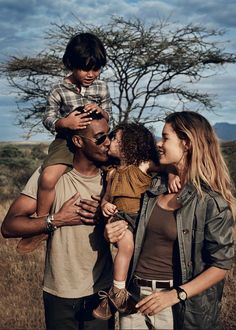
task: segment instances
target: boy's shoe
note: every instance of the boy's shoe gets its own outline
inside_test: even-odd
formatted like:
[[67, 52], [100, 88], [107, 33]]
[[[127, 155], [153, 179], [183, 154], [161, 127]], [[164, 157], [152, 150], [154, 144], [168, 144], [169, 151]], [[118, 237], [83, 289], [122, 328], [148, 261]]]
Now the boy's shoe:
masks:
[[103, 320], [107, 320], [111, 318], [112, 316], [111, 308], [110, 308], [108, 296], [107, 292], [103, 291], [101, 291], [100, 290], [99, 295], [102, 299], [100, 303], [97, 307], [97, 308], [93, 310], [92, 314], [95, 318]]
[[41, 242], [44, 241], [46, 241], [49, 235], [45, 233], [43, 233], [35, 236], [24, 238], [21, 239], [18, 244], [16, 248], [16, 251], [21, 254], [24, 254], [32, 252], [39, 247]]
[[123, 313], [126, 311], [127, 307], [127, 302], [130, 295], [130, 294], [125, 288], [123, 289], [116, 288], [114, 285], [110, 290], [108, 294], [108, 296], [110, 300], [114, 306], [119, 312]]

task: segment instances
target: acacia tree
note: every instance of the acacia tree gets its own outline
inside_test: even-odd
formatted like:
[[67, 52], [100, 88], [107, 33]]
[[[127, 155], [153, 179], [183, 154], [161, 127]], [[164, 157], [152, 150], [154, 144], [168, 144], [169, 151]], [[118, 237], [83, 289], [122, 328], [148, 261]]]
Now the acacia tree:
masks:
[[236, 59], [235, 54], [225, 52], [222, 43], [215, 40], [225, 33], [219, 30], [210, 30], [202, 26], [191, 25], [179, 26], [172, 24], [167, 21], [159, 21], [148, 26], [138, 19], [129, 20], [119, 17], [113, 17], [108, 24], [100, 26], [86, 25], [80, 21], [74, 26], [53, 24], [45, 35], [48, 45], [47, 50], [30, 57], [23, 57], [11, 56], [6, 64], [1, 66], [1, 72], [8, 76], [10, 85], [18, 91], [19, 97], [18, 109], [19, 113], [19, 125], [29, 128], [31, 132], [36, 130], [43, 114], [45, 107], [46, 98], [52, 84], [60, 78], [64, 77], [66, 73], [61, 61], [62, 55], [69, 38], [76, 33], [85, 32], [92, 32], [101, 38], [107, 50], [108, 63], [102, 74], [109, 84], [113, 105], [113, 113], [112, 118], [113, 124], [124, 121], [133, 120], [151, 123], [162, 119], [166, 112], [175, 111], [177, 106], [182, 109], [192, 104], [195, 110], [206, 109], [210, 110], [214, 108], [213, 100], [207, 92], [202, 93], [194, 89], [192, 84], [215, 73], [218, 66], [229, 63], [235, 63]]

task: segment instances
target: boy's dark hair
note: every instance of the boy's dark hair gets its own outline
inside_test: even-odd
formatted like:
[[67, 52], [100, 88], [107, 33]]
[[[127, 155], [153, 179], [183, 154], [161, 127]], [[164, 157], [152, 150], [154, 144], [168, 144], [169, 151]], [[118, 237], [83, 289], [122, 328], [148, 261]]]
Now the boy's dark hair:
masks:
[[143, 124], [139, 123], [121, 123], [114, 128], [113, 133], [114, 135], [118, 130], [122, 130], [121, 149], [124, 155], [126, 164], [131, 165], [132, 164], [138, 166], [144, 161], [152, 160], [155, 164], [159, 164], [158, 152], [155, 139], [153, 134]]
[[102, 42], [98, 37], [90, 33], [81, 33], [73, 36], [68, 43], [63, 57], [63, 63], [67, 69], [71, 71], [74, 69], [80, 69], [86, 71], [93, 69], [97, 70], [106, 65], [106, 51]]

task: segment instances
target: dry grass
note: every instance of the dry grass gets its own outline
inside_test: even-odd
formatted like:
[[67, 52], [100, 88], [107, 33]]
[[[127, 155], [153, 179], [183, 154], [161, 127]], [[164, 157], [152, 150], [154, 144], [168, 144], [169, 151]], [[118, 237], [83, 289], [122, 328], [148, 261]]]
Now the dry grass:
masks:
[[[28, 255], [22, 256], [18, 254], [15, 250], [16, 245], [18, 240], [13, 239], [9, 240], [4, 240], [1, 235], [0, 240], [1, 247], [0, 258], [1, 269], [0, 272], [0, 290], [1, 294], [0, 305], [0, 330], [39, 330], [45, 328], [44, 321], [44, 315], [42, 301], [42, 291], [41, 287], [43, 273], [44, 259], [44, 248], [42, 247], [37, 251]], [[10, 203], [0, 206], [0, 218], [2, 220]]]
[[[15, 250], [16, 245], [18, 240], [15, 239], [5, 240], [0, 236], [1, 251], [0, 256], [1, 271], [0, 269], [0, 281], [1, 285], [0, 290], [1, 294], [0, 307], [0, 330], [39, 330], [45, 328], [44, 321], [44, 314], [42, 300], [42, 290], [41, 285], [43, 273], [44, 261], [44, 256], [45, 252], [43, 247], [31, 254], [23, 256], [19, 255]], [[222, 321], [224, 330], [232, 330], [236, 329], [236, 299], [235, 295], [236, 283], [236, 279], [234, 275], [236, 271], [236, 264], [226, 279], [222, 308]], [[0, 205], [0, 219], [3, 219], [6, 212], [9, 206], [9, 202], [4, 205]]]
[[[236, 298], [235, 294], [236, 288], [236, 276], [235, 278], [236, 270], [236, 254], [235, 252], [234, 264], [226, 279], [224, 290], [224, 292], [222, 302], [222, 309], [221, 316], [222, 320], [223, 330], [235, 330], [236, 328]], [[235, 244], [235, 248], [236, 246], [236, 228], [234, 234]]]
[[235, 263], [233, 268], [230, 272], [226, 280], [224, 291], [224, 293], [222, 303], [222, 311], [221, 316], [223, 328], [223, 330], [235, 330], [236, 328], [236, 312], [235, 314], [236, 306], [236, 299], [235, 295], [236, 287], [236, 281], [235, 274], [236, 270], [236, 266]]

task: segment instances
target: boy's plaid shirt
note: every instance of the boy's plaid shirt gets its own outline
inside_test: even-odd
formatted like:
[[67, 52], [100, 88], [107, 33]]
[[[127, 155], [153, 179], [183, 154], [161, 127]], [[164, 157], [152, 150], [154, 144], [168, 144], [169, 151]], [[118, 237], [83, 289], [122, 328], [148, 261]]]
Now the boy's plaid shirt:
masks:
[[95, 80], [91, 86], [87, 87], [81, 87], [81, 91], [78, 91], [75, 85], [67, 83], [64, 81], [55, 85], [52, 89], [48, 97], [47, 102], [45, 113], [43, 119], [43, 124], [51, 133], [55, 134], [55, 122], [59, 119], [65, 117], [70, 113], [80, 106], [90, 103], [95, 103], [104, 110], [110, 114], [112, 106], [109, 90], [107, 85], [105, 81], [99, 80]]

